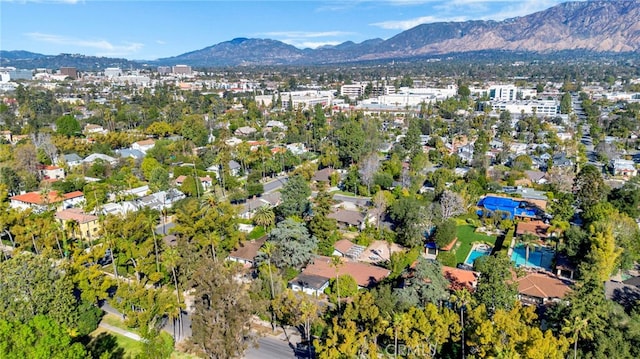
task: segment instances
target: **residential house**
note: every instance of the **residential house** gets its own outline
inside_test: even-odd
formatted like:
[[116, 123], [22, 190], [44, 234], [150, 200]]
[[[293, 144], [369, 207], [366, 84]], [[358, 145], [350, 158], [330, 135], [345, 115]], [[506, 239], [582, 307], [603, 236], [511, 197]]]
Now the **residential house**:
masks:
[[153, 139], [147, 139], [135, 142], [131, 145], [131, 149], [140, 151], [141, 152], [146, 154], [147, 151], [151, 149], [155, 146], [155, 140]]
[[229, 253], [227, 260], [237, 262], [242, 264], [248, 268], [255, 266], [255, 260], [258, 255], [261, 248], [264, 244], [266, 242], [267, 236], [264, 236], [256, 240], [248, 241], [243, 241], [238, 248]]
[[611, 161], [610, 165], [614, 176], [622, 176], [627, 178], [631, 177], [635, 177], [638, 173], [637, 169], [634, 162], [630, 160], [620, 159], [616, 159]]
[[239, 215], [242, 219], [251, 219], [257, 210], [259, 208], [265, 206], [274, 207], [280, 204], [281, 198], [281, 192], [272, 192], [263, 194], [259, 197], [254, 197], [248, 200], [244, 203]]
[[[83, 160], [82, 159], [79, 155], [75, 153], [70, 153], [72, 154], [66, 154], [61, 157], [64, 159], [64, 163], [70, 167], [71, 168], [81, 165]], [[59, 166], [62, 163], [58, 163]]]
[[84, 201], [84, 195], [81, 191], [77, 191], [65, 194], [60, 194], [56, 191], [51, 191], [47, 193], [31, 192], [10, 197], [10, 207], [24, 210], [30, 208], [37, 212], [42, 212], [47, 210], [51, 206], [59, 210], [71, 208], [80, 204]]
[[[206, 176], [204, 177], [199, 177], [201, 185], [204, 191], [206, 191], [212, 187], [213, 185], [213, 180], [210, 176]], [[183, 175], [181, 175], [176, 178], [174, 182], [176, 186], [182, 186], [182, 185], [187, 178], [187, 176]]]
[[478, 216], [492, 216], [497, 212], [501, 214], [504, 219], [535, 219], [542, 218], [546, 216], [543, 209], [536, 203], [533, 203], [538, 201], [529, 199], [527, 200], [496, 196], [497, 195], [487, 195], [479, 200], [477, 204], [479, 208], [477, 212]]
[[366, 216], [362, 212], [355, 210], [350, 210], [339, 208], [337, 210], [327, 215], [328, 218], [332, 218], [336, 220], [339, 227], [344, 228], [350, 227], [354, 227], [362, 231], [365, 227], [366, 221], [365, 223]]
[[568, 158], [567, 158], [565, 153], [558, 153], [553, 155], [552, 159], [553, 165], [554, 167], [565, 168], [572, 168], [574, 165], [573, 161]]
[[543, 184], [548, 183], [547, 175], [545, 172], [529, 170], [524, 171], [524, 172], [530, 182], [534, 184]]
[[332, 175], [334, 171], [332, 168], [326, 167], [326, 168], [316, 171], [313, 176], [311, 180], [313, 182], [322, 182], [329, 183]]
[[480, 274], [479, 272], [472, 271], [446, 266], [442, 266], [442, 272], [445, 278], [450, 282], [449, 289], [450, 291], [454, 291], [462, 289], [465, 289], [471, 292], [475, 291]]
[[75, 229], [76, 233], [71, 235], [78, 234], [80, 240], [93, 240], [98, 238], [100, 229], [99, 217], [91, 214], [84, 213], [82, 209], [78, 208], [70, 208], [57, 212], [55, 215], [56, 220], [65, 228], [70, 228], [69, 223], [75, 221], [77, 228]]
[[148, 185], [143, 185], [145, 186], [141, 186], [123, 191], [123, 195], [128, 196], [134, 196], [140, 198], [145, 196], [149, 193], [150, 189]]
[[389, 270], [384, 268], [364, 263], [344, 260], [341, 264], [336, 267], [332, 264], [332, 257], [318, 256], [295, 278], [289, 282], [289, 286], [295, 291], [301, 291], [311, 295], [319, 296], [328, 287], [330, 279], [347, 274], [353, 277], [360, 288], [369, 288], [380, 282], [390, 274]]
[[116, 154], [123, 158], [132, 158], [135, 160], [140, 160], [144, 159], [145, 155], [146, 154], [141, 151], [136, 149], [124, 148], [126, 149], [115, 150]]
[[[231, 176], [235, 177], [239, 176], [242, 167], [238, 162], [234, 160], [230, 160], [228, 163], [228, 167], [229, 173]], [[220, 173], [221, 169], [219, 164], [214, 164], [205, 169], [208, 173], [213, 173], [216, 179], [220, 180]]]
[[256, 133], [258, 131], [254, 128], [249, 126], [242, 126], [244, 127], [240, 127], [235, 130], [234, 135], [239, 136], [248, 136]]
[[272, 131], [277, 128], [283, 131], [285, 131], [287, 130], [287, 126], [285, 125], [280, 121], [274, 120], [269, 120], [265, 126], [265, 129], [269, 131]]
[[469, 164], [473, 161], [474, 151], [474, 143], [470, 143], [460, 147], [457, 149], [457, 153], [461, 160], [466, 163]]
[[57, 166], [49, 165], [40, 165], [42, 164], [36, 166], [40, 178], [47, 180], [59, 180], [65, 178], [65, 173], [63, 168]]
[[108, 163], [112, 165], [114, 165], [117, 163], [117, 159], [113, 157], [103, 154], [92, 154], [88, 156], [82, 161], [82, 162], [86, 164], [92, 164], [97, 161], [100, 160]]
[[572, 282], [565, 279], [561, 279], [550, 274], [545, 273], [532, 272], [523, 277], [516, 279], [518, 287], [518, 298], [523, 304], [541, 306], [553, 302], [557, 302], [565, 298], [571, 290]]
[[292, 154], [297, 155], [301, 155], [307, 152], [307, 150], [304, 144], [302, 143], [294, 143], [290, 144], [287, 144], [286, 147]]
[[332, 254], [334, 256], [347, 257], [352, 259], [357, 260], [360, 256], [366, 249], [366, 247], [355, 244], [347, 239], [341, 239], [334, 244], [334, 250]]
[[100, 134], [104, 135], [108, 133], [109, 131], [103, 128], [102, 126], [94, 124], [86, 124], [84, 130], [84, 134], [88, 136], [95, 134]]
[[551, 226], [541, 221], [537, 221], [522, 222], [518, 222], [516, 228], [515, 232], [516, 236], [523, 236], [527, 234], [533, 235], [542, 240], [546, 239], [553, 235], [549, 230]]
[[609, 280], [604, 284], [606, 298], [615, 302], [623, 306], [627, 310], [633, 309], [637, 304], [640, 299], [640, 288], [638, 284], [640, 277], [633, 277], [622, 282], [620, 282]]

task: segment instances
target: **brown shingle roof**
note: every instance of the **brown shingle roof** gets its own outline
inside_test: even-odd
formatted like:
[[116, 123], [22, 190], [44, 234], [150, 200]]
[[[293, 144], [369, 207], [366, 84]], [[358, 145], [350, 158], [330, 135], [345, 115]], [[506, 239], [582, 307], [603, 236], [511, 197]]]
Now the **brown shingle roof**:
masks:
[[328, 218], [332, 218], [339, 222], [348, 224], [354, 226], [359, 226], [364, 222], [365, 216], [361, 212], [350, 210], [340, 209], [337, 211], [331, 213], [327, 215]]
[[229, 257], [232, 258], [241, 259], [247, 261], [253, 261], [257, 255], [260, 249], [264, 245], [266, 238], [268, 237], [264, 236], [254, 241], [246, 241], [242, 243], [240, 247], [229, 253]]
[[[338, 266], [338, 275], [342, 275], [347, 274], [352, 276], [360, 287], [368, 287], [379, 282], [388, 276], [391, 272], [387, 269], [364, 263], [359, 262], [343, 261], [341, 265]], [[329, 279], [336, 277], [336, 269], [332, 266], [330, 257], [318, 256], [304, 269], [303, 273], [306, 275], [312, 275]]]
[[347, 239], [341, 239], [334, 244], [334, 248], [341, 253], [345, 255], [349, 250], [351, 248], [355, 245], [353, 243]]

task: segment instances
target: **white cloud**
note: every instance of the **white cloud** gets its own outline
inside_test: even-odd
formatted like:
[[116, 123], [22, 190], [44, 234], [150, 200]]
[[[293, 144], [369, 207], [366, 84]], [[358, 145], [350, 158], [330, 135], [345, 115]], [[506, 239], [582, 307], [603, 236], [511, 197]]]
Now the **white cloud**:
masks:
[[468, 19], [463, 16], [447, 18], [436, 16], [423, 16], [421, 17], [403, 20], [392, 20], [374, 23], [370, 24], [370, 25], [378, 27], [385, 29], [396, 30], [406, 30], [422, 24], [429, 23], [437, 22], [458, 21], [464, 21]]
[[311, 48], [313, 49], [324, 46], [335, 46], [343, 42], [339, 41], [301, 41], [298, 39], [283, 39], [279, 40], [285, 43], [302, 49], [307, 48]]
[[370, 25], [390, 30], [406, 30], [421, 24], [437, 22], [460, 21], [464, 21], [473, 19], [484, 20], [501, 20], [526, 15], [549, 8], [559, 3], [563, 2], [563, 0], [521, 0], [517, 1], [509, 0], [450, 0], [446, 1], [440, 0], [388, 0], [388, 3], [396, 5], [416, 5], [429, 3], [432, 11], [431, 15], [401, 20], [390, 20], [373, 23]]
[[160, 40], [156, 40], [155, 42], [157, 43], [155, 44], [164, 45], [166, 44], [166, 41]]
[[260, 33], [256, 35], [275, 39], [299, 48], [316, 48], [329, 45], [333, 46], [341, 43], [345, 41], [336, 40], [336, 38], [345, 38], [355, 34], [355, 33], [335, 30], [333, 31], [276, 31]]
[[513, 3], [510, 3], [511, 5], [503, 7], [500, 11], [482, 16], [481, 19], [501, 20], [528, 15], [540, 11], [544, 10], [558, 4], [563, 1], [555, 0], [526, 0]]
[[144, 47], [144, 44], [139, 43], [125, 42], [120, 45], [115, 45], [108, 41], [104, 40], [91, 40], [81, 39], [52, 34], [48, 34], [35, 32], [25, 34], [30, 38], [34, 40], [53, 44], [62, 45], [99, 50], [94, 54], [100, 56], [122, 56], [131, 54], [136, 52]]

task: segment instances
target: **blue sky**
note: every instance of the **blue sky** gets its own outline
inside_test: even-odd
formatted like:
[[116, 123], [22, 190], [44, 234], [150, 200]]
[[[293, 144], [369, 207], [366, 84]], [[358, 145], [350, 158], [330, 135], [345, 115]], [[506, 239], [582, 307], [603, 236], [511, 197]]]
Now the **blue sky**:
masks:
[[257, 1], [228, 1], [202, 0], [198, 1], [140, 0], [135, 1], [89, 0], [0, 0], [0, 50], [24, 50], [47, 54], [72, 53], [133, 59], [153, 59], [178, 55], [239, 37], [276, 39], [300, 48], [333, 45], [349, 40], [359, 42], [374, 38], [389, 38], [404, 30], [423, 23], [488, 19], [499, 20], [524, 15], [550, 7], [563, 1], [559, 0], [365, 0], [319, 1], [304, 0], [292, 1], [265, 0]]

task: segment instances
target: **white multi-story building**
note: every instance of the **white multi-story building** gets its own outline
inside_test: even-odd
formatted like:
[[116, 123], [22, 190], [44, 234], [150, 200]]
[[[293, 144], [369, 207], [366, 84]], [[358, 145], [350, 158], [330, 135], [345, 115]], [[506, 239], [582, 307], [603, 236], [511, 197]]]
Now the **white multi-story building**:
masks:
[[300, 107], [310, 109], [319, 104], [323, 106], [330, 106], [334, 96], [332, 91], [323, 91], [312, 90], [308, 91], [282, 92], [280, 96], [282, 103], [282, 108], [296, 108]]
[[122, 76], [122, 70], [119, 68], [105, 68], [104, 71], [104, 76], [108, 78], [113, 78], [117, 77]]
[[491, 105], [494, 111], [499, 112], [509, 111], [512, 115], [525, 114], [535, 114], [541, 117], [556, 117], [559, 113], [559, 103], [555, 100], [529, 100], [525, 101], [492, 101]]
[[491, 86], [489, 90], [489, 99], [496, 101], [512, 101], [516, 100], [517, 96], [518, 88], [513, 85], [497, 85], [495, 86]]
[[363, 96], [367, 85], [366, 83], [356, 83], [352, 84], [344, 85], [341, 88], [341, 96], [345, 96], [351, 99], [354, 99]]

